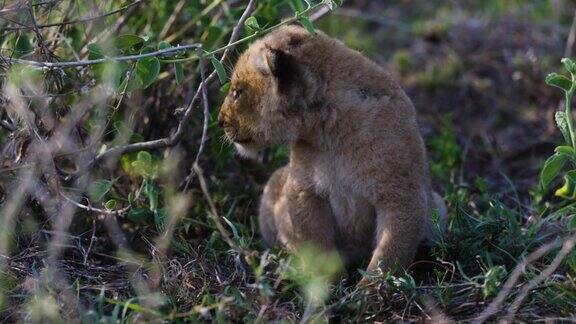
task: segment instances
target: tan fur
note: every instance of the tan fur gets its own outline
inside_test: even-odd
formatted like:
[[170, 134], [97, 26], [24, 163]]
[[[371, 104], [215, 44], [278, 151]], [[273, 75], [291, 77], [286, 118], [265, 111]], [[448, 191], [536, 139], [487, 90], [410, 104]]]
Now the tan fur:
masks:
[[259, 216], [262, 235], [268, 245], [279, 243], [293, 251], [305, 243], [312, 243], [327, 251], [338, 250], [347, 261], [370, 259], [368, 269], [374, 269], [380, 260], [386, 270], [398, 261], [404, 268], [410, 265], [419, 244], [431, 239], [430, 210], [437, 207], [445, 217], [445, 206], [439, 196], [431, 192], [424, 145], [418, 129], [415, 108], [403, 91], [382, 68], [362, 55], [321, 32], [313, 36], [300, 26], [290, 25], [277, 30], [251, 45], [239, 58], [231, 78], [231, 90], [221, 108], [219, 119], [228, 137], [236, 146], [241, 154], [250, 155], [265, 147], [278, 144], [289, 144], [290, 158], [288, 165], [276, 171], [264, 189]]

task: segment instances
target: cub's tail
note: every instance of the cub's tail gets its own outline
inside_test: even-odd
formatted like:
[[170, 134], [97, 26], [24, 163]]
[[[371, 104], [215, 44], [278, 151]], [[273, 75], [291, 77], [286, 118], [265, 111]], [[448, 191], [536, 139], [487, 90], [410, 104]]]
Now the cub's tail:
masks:
[[[429, 209], [428, 214], [426, 219], [426, 223], [425, 234], [421, 243], [421, 245], [428, 246], [434, 245], [439, 235], [444, 235], [448, 219], [447, 207], [442, 198], [438, 193], [432, 191], [429, 198]], [[434, 217], [438, 217], [437, 221], [432, 220]]]

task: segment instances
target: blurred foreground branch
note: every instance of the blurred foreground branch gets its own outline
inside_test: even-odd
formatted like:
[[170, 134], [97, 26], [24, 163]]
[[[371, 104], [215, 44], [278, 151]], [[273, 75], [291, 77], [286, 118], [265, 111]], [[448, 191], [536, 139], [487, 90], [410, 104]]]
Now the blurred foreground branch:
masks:
[[[135, 0], [135, 1], [122, 7], [117, 9], [97, 16], [89, 17], [85, 17], [74, 20], [65, 21], [58, 23], [42, 24], [35, 26], [28, 26], [21, 24], [18, 26], [4, 27], [3, 30], [6, 31], [11, 31], [29, 29], [38, 28], [43, 29], [41, 28], [57, 27], [86, 22], [105, 18], [123, 11], [126, 10], [143, 2], [143, 0]], [[23, 10], [27, 8], [23, 7], [19, 7], [18, 5], [15, 7], [7, 8], [0, 10], [0, 14], [12, 11]], [[37, 6], [39, 4], [33, 4]], [[18, 23], [13, 21], [12, 21], [14, 23]]]
[[180, 45], [152, 52], [135, 55], [122, 56], [101, 58], [101, 59], [75, 61], [61, 62], [47, 62], [26, 60], [14, 58], [2, 58], [9, 62], [13, 62], [26, 65], [49, 68], [60, 68], [85, 66], [104, 63], [108, 61], [128, 61], [137, 60], [143, 58], [160, 56], [165, 54], [192, 49], [196, 49], [201, 48], [201, 44], [191, 44], [187, 45]]

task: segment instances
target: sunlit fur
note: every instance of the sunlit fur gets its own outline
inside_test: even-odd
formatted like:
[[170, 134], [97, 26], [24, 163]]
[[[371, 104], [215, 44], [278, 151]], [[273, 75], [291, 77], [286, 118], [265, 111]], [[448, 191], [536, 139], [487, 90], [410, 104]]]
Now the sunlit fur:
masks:
[[445, 207], [440, 197], [431, 192], [424, 145], [417, 126], [415, 109], [403, 91], [382, 68], [359, 53], [320, 32], [313, 36], [300, 26], [290, 25], [277, 30], [251, 45], [238, 59], [231, 78], [231, 90], [221, 108], [219, 119], [228, 137], [243, 155], [253, 155], [262, 148], [277, 144], [289, 144], [291, 161], [273, 175], [265, 188], [261, 203], [259, 216], [262, 235], [268, 244], [280, 243], [292, 251], [304, 243], [312, 243], [327, 251], [339, 251], [347, 261], [370, 258], [369, 269], [376, 268], [380, 259], [384, 268], [389, 268], [397, 261], [405, 268], [411, 263], [419, 243], [431, 238], [430, 209], [437, 208], [445, 215]]

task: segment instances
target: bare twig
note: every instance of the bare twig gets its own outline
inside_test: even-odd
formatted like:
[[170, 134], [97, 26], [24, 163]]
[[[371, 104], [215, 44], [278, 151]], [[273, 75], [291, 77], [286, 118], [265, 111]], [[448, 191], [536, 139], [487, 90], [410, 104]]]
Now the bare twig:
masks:
[[189, 175], [186, 177], [184, 191], [186, 191], [194, 175], [194, 165], [197, 165], [204, 148], [207, 136], [207, 132], [209, 124], [209, 105], [207, 92], [207, 88], [205, 82], [205, 66], [204, 61], [206, 60], [201, 60], [200, 63], [201, 85], [203, 85], [201, 88], [202, 95], [203, 117], [203, 127], [202, 131], [200, 144], [195, 158], [192, 165]]
[[101, 58], [101, 59], [61, 62], [46, 62], [26, 60], [12, 58], [7, 60], [14, 62], [27, 65], [50, 68], [58, 68], [71, 67], [84, 66], [103, 63], [109, 61], [126, 61], [135, 60], [143, 58], [157, 56], [169, 53], [191, 49], [196, 49], [201, 48], [201, 44], [191, 44], [187, 45], [182, 45], [168, 48], [152, 52], [134, 55]]
[[222, 236], [225, 242], [233, 249], [240, 254], [244, 255], [246, 257], [246, 261], [249, 262], [249, 257], [253, 254], [248, 251], [242, 248], [235, 243], [232, 239], [229, 232], [224, 226], [222, 222], [222, 218], [219, 214], [213, 201], [207, 186], [202, 170], [196, 163], [193, 167], [196, 175], [198, 177], [201, 189], [208, 204], [210, 209], [210, 213], [209, 214], [212, 218], [218, 230]]
[[50, 50], [47, 47], [44, 42], [43, 36], [37, 23], [34, 14], [33, 6], [32, 5], [32, 1], [29, 1], [28, 8], [29, 15], [32, 22], [32, 29], [33, 29], [36, 36], [36, 42], [38, 46], [41, 50], [41, 54], [42, 54], [45, 60], [47, 60], [50, 58], [51, 54]]
[[89, 205], [85, 205], [77, 202], [65, 195], [64, 193], [60, 192], [60, 195], [67, 201], [73, 205], [80, 208], [90, 212], [96, 212], [101, 214], [110, 215], [122, 215], [126, 213], [130, 208], [130, 206], [125, 207], [119, 210], [106, 210], [98, 208], [93, 207]]
[[[502, 304], [508, 296], [511, 290], [512, 290], [516, 283], [525, 271], [527, 266], [531, 263], [539, 259], [560, 245], [562, 241], [555, 240], [540, 247], [529, 255], [519, 264], [516, 267], [505, 283], [503, 288], [494, 300], [472, 323], [482, 323], [498, 312]], [[565, 242], [573, 238], [571, 237], [564, 241]]]
[[562, 248], [548, 267], [544, 270], [535, 278], [528, 283], [523, 286], [518, 295], [510, 307], [507, 314], [506, 319], [507, 322], [511, 322], [515, 314], [522, 303], [530, 291], [540, 284], [544, 280], [550, 276], [561, 264], [565, 258], [573, 249], [576, 244], [576, 234], [574, 234], [564, 241]]
[[320, 19], [326, 15], [331, 11], [329, 7], [325, 6], [315, 12], [310, 15], [310, 20], [314, 22]]
[[[230, 39], [226, 48], [220, 60], [221, 63], [224, 63], [228, 57], [231, 51], [233, 50], [234, 46], [232, 46], [239, 38], [244, 26], [245, 21], [248, 19], [254, 10], [256, 5], [257, 0], [250, 0], [247, 6], [238, 22], [233, 29]], [[216, 72], [213, 72], [211, 76], [215, 77]]]
[[87, 265], [88, 259], [94, 243], [96, 239], [96, 221], [97, 220], [93, 219], [92, 224], [92, 231], [89, 245], [84, 255], [83, 265]]
[[[65, 21], [58, 23], [46, 24], [35, 26], [38, 28], [45, 28], [61, 26], [86, 22], [90, 21], [104, 18], [115, 14], [123, 11], [142, 2], [144, 0], [137, 0], [133, 2], [118, 9], [97, 16], [91, 17], [85, 17], [74, 20], [69, 21]], [[29, 26], [22, 26], [17, 27], [5, 27], [4, 30], [9, 31], [27, 29], [33, 28]], [[6, 18], [0, 17], [4, 19]]]

